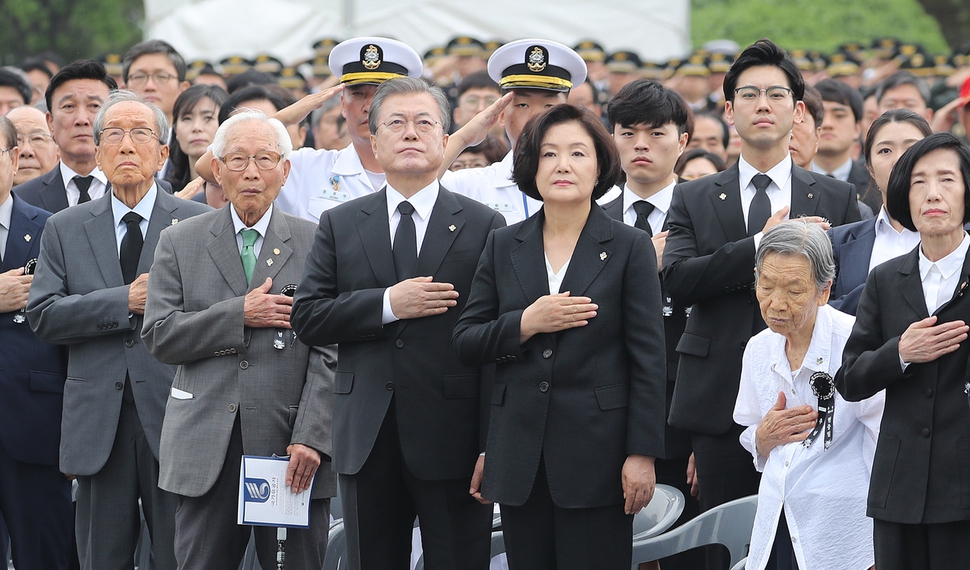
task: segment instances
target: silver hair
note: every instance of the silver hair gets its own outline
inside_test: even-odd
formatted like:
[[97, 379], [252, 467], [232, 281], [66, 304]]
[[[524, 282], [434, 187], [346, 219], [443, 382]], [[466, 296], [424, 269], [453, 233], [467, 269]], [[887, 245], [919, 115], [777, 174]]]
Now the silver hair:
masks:
[[146, 106], [153, 113], [156, 133], [158, 137], [160, 144], [168, 145], [169, 137], [169, 126], [165, 113], [157, 106], [144, 100], [142, 97], [130, 90], [115, 90], [110, 92], [107, 100], [99, 110], [95, 117], [93, 124], [93, 133], [94, 141], [96, 146], [100, 146], [100, 135], [103, 128], [106, 113], [110, 108], [119, 103], [126, 102], [136, 102]]
[[276, 137], [278, 150], [283, 159], [288, 159], [293, 149], [292, 141], [284, 125], [277, 119], [268, 117], [263, 113], [257, 110], [245, 110], [235, 113], [219, 126], [212, 144], [212, 150], [213, 156], [220, 159], [224, 157], [229, 140], [230, 132], [247, 122], [256, 122], [268, 124], [272, 129]]
[[817, 224], [797, 219], [792, 219], [777, 225], [764, 234], [756, 254], [756, 271], [759, 276], [764, 259], [771, 253], [786, 255], [804, 256], [809, 262], [817, 290], [824, 290], [835, 277], [835, 264], [831, 242], [826, 232]]
[[369, 114], [370, 119], [369, 124], [370, 134], [376, 134], [380, 117], [381, 107], [385, 99], [391, 96], [416, 93], [427, 93], [433, 97], [439, 107], [440, 117], [439, 122], [441, 123], [443, 132], [448, 133], [450, 126], [450, 107], [447, 97], [440, 88], [430, 85], [421, 78], [401, 77], [388, 80], [379, 86], [371, 102]]

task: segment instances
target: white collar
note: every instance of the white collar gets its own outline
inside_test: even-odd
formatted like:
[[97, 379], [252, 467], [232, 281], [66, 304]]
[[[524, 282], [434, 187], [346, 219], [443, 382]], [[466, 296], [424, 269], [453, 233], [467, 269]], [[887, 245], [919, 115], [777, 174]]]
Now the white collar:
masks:
[[[827, 305], [818, 307], [810, 345], [802, 361], [801, 368], [813, 372], [828, 372], [831, 368], [830, 360], [832, 345], [832, 325], [833, 309]], [[787, 380], [791, 381], [791, 372], [787, 357], [786, 348], [787, 339], [782, 335], [773, 333], [774, 341], [770, 347], [769, 357], [772, 364], [772, 368]]]
[[[66, 188], [69, 182], [76, 176], [80, 176], [79, 174], [69, 167], [62, 161], [59, 162], [60, 170], [64, 187]], [[101, 169], [97, 167], [88, 174], [93, 177], [107, 187], [108, 183], [105, 175]]]
[[627, 185], [624, 185], [623, 194], [623, 212], [625, 213], [638, 201], [645, 200], [651, 204], [665, 216], [670, 207], [673, 191], [677, 181], [672, 181], [669, 185], [645, 199], [639, 196], [629, 189]]
[[144, 220], [149, 221], [152, 213], [157, 196], [158, 190], [157, 184], [153, 183], [150, 189], [140, 201], [136, 204], [134, 208], [130, 208], [115, 195], [114, 192], [110, 192], [111, 196], [111, 205], [116, 228], [123, 223], [122, 219], [128, 212], [133, 211], [139, 215]]
[[402, 202], [407, 201], [411, 204], [422, 221], [428, 220], [430, 216], [438, 196], [439, 190], [439, 185], [437, 180], [433, 180], [431, 184], [420, 190], [409, 198], [406, 198], [389, 184], [385, 185], [387, 190], [386, 194], [389, 220], [397, 210], [398, 205]]
[[[781, 161], [764, 173], [774, 182], [779, 189], [784, 189], [792, 173], [792, 162], [790, 154], [786, 154]], [[744, 190], [750, 184], [755, 175], [761, 173], [757, 169], [749, 164], [742, 155], [738, 158], [740, 190]]]
[[9, 231], [12, 221], [13, 200], [14, 200], [12, 193], [8, 193], [7, 199], [0, 205], [0, 226]]
[[924, 254], [920, 244], [919, 251], [919, 266], [921, 281], [925, 280], [930, 268], [935, 264], [943, 278], [947, 280], [951, 278], [956, 272], [961, 270], [968, 251], [970, 248], [970, 235], [965, 232], [962, 240], [956, 249], [941, 259], [935, 262], [930, 261]]
[[916, 233], [904, 227], [901, 232], [897, 232], [895, 228], [892, 225], [886, 209], [885, 205], [882, 205], [876, 218], [875, 225], [875, 232], [876, 236], [886, 235], [903, 236]]
[[230, 210], [234, 228], [234, 234], [238, 234], [243, 229], [253, 229], [257, 231], [261, 237], [265, 238], [268, 230], [268, 226], [273, 212], [273, 206], [271, 203], [270, 206], [260, 219], [251, 227], [247, 227], [240, 218], [232, 204], [227, 205]]
[[846, 162], [835, 169], [831, 173], [820, 167], [815, 164], [813, 160], [811, 164], [811, 170], [813, 172], [825, 175], [831, 174], [835, 178], [843, 181], [847, 181], [851, 171], [853, 164], [851, 156]]

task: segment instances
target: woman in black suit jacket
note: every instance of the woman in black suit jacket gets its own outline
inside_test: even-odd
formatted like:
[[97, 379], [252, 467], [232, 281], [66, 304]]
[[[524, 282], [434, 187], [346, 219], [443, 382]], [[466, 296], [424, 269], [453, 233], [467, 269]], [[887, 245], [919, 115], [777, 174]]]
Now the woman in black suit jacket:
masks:
[[647, 234], [613, 220], [592, 202], [614, 185], [620, 171], [618, 155], [607, 132], [592, 114], [565, 103], [530, 121], [521, 136], [514, 159], [513, 179], [527, 195], [545, 201], [541, 211], [521, 223], [492, 232], [481, 258], [465, 308], [456, 326], [453, 345], [466, 363], [497, 363], [480, 496], [501, 503], [506, 546], [510, 569], [630, 568], [633, 515], [651, 500], [655, 481], [653, 460], [663, 454], [665, 355], [655, 251]]
[[966, 342], [970, 315], [970, 297], [964, 294], [970, 278], [970, 239], [963, 227], [970, 219], [970, 148], [948, 133], [938, 133], [917, 142], [898, 160], [889, 180], [887, 207], [889, 214], [907, 228], [920, 232], [921, 245], [906, 255], [881, 264], [870, 273], [859, 304], [856, 322], [843, 353], [843, 365], [836, 377], [837, 388], [846, 400], [859, 401], [885, 389], [886, 403], [871, 474], [867, 514], [874, 519], [873, 531], [876, 567], [880, 570], [970, 568], [970, 407], [966, 393], [970, 344]]

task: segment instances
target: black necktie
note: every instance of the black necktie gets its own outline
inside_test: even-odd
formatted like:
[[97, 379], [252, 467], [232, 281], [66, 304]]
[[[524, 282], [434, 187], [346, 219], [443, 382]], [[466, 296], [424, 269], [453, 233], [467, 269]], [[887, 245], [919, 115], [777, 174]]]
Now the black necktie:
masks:
[[127, 227], [126, 233], [122, 241], [120, 251], [120, 260], [122, 272], [125, 284], [130, 284], [135, 278], [137, 274], [137, 268], [143, 244], [143, 238], [139, 224], [143, 218], [138, 214], [133, 211], [131, 211], [122, 218]]
[[78, 204], [89, 202], [91, 199], [88, 190], [93, 180], [93, 176], [82, 176], [78, 175], [73, 178], [73, 180], [79, 192]]
[[759, 173], [753, 177], [752, 181], [756, 188], [756, 192], [749, 206], [748, 219], [748, 235], [752, 236], [762, 231], [768, 219], [771, 215], [771, 202], [765, 190], [772, 181], [767, 175]]
[[409, 202], [405, 201], [399, 204], [400, 220], [395, 235], [393, 245], [393, 256], [397, 279], [401, 281], [415, 277], [414, 273], [417, 260], [416, 233], [412, 214], [415, 208]]
[[656, 207], [654, 205], [644, 200], [640, 200], [633, 203], [632, 207], [636, 211], [637, 215], [634, 226], [639, 229], [646, 231], [649, 235], [653, 235], [651, 227], [648, 220], [648, 217]]

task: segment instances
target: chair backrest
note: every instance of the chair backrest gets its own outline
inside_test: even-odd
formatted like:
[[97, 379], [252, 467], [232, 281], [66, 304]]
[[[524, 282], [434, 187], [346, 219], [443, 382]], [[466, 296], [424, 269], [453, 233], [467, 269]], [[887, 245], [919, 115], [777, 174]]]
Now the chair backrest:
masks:
[[726, 503], [699, 515], [681, 526], [669, 532], [649, 538], [634, 538], [633, 549], [633, 564], [632, 568], [636, 569], [640, 563], [656, 560], [694, 548], [711, 544], [721, 544], [727, 547], [731, 557], [730, 566], [732, 567], [748, 554], [751, 533], [757, 508], [757, 494]]
[[633, 533], [634, 539], [644, 539], [659, 535], [671, 527], [681, 515], [685, 506], [685, 499], [683, 493], [674, 487], [657, 483], [654, 495], [646, 507], [636, 514], [634, 520]]

